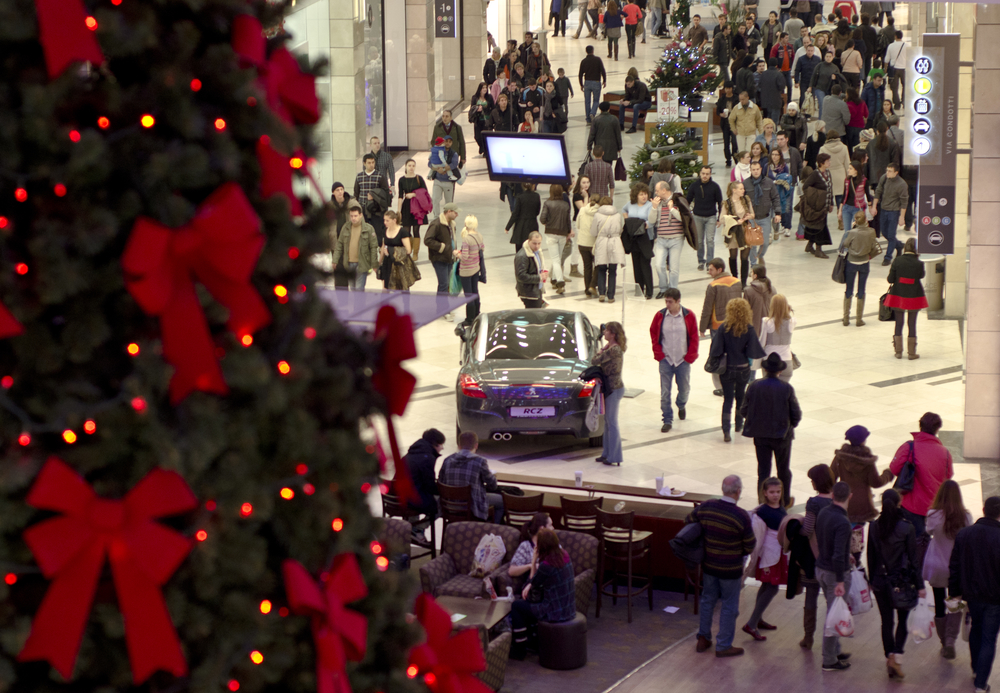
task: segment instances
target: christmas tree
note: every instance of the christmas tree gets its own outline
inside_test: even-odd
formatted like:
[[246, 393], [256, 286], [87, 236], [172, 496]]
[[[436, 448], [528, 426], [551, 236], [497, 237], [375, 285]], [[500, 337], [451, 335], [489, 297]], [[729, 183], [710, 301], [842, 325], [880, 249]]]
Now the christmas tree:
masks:
[[697, 48], [682, 42], [673, 42], [666, 47], [647, 81], [651, 92], [656, 93], [656, 89], [667, 87], [677, 88], [682, 105], [699, 101], [700, 94], [713, 91], [721, 82], [716, 66], [709, 64], [708, 57]]
[[406, 674], [407, 649], [420, 639], [419, 627], [406, 624], [412, 580], [391, 572], [364, 498], [379, 474], [372, 419], [404, 404], [412, 385], [396, 364], [412, 331], [387, 313], [374, 336], [355, 335], [338, 322], [316, 287], [322, 277], [307, 258], [330, 248], [326, 209], [291, 194], [292, 175], [304, 176], [315, 147], [309, 128], [319, 117], [313, 74], [323, 66], [300, 64], [283, 46], [286, 35], [267, 40], [261, 28], [279, 26], [281, 7], [244, 0], [8, 0], [0, 5], [0, 253], [0, 575], [0, 690], [12, 693], [147, 691], [346, 692], [416, 691]]
[[629, 172], [632, 182], [642, 180], [642, 170], [645, 164], [650, 163], [656, 169], [663, 158], [669, 157], [673, 163], [675, 174], [680, 176], [685, 184], [696, 176], [700, 167], [700, 155], [695, 154], [696, 141], [688, 137], [689, 130], [683, 121], [668, 121], [659, 124], [651, 136], [650, 142], [640, 149], [634, 154]]
[[691, 22], [690, 15], [690, 0], [676, 0], [671, 17], [671, 23], [682, 29], [688, 26]]

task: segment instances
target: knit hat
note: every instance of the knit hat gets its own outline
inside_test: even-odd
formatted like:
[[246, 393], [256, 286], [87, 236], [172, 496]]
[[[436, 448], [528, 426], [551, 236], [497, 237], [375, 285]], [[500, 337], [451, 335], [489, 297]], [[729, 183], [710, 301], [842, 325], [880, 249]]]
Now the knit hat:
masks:
[[340, 182], [334, 182], [333, 186], [332, 184], [331, 192], [333, 192], [338, 188], [344, 188], [344, 185]]
[[859, 139], [865, 141], [871, 141], [875, 139], [875, 133], [873, 129], [864, 129], [859, 134]]
[[859, 446], [865, 443], [870, 433], [868, 429], [861, 425], [855, 425], [848, 429], [845, 434], [845, 438], [854, 446]]
[[437, 146], [443, 146], [444, 144], [444, 138], [440, 137], [439, 137], [435, 139], [434, 145]]

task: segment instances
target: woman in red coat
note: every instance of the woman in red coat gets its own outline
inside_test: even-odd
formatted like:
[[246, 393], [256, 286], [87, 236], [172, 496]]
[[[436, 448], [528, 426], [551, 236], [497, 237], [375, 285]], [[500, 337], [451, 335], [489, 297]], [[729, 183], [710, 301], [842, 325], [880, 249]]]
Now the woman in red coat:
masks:
[[894, 346], [896, 359], [902, 358], [902, 338], [904, 314], [908, 325], [908, 360], [920, 358], [916, 351], [916, 324], [918, 311], [928, 306], [921, 280], [925, 274], [925, 268], [916, 251], [916, 241], [912, 237], [904, 245], [903, 253], [893, 260], [887, 279], [891, 286], [883, 304], [893, 309], [895, 320]]

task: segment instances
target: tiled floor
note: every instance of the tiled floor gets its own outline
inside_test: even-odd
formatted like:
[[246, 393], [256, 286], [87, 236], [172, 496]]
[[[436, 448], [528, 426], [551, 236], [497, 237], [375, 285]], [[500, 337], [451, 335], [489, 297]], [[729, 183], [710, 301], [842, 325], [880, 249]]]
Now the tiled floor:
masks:
[[[767, 253], [767, 271], [778, 292], [787, 295], [798, 321], [792, 345], [802, 364], [791, 379], [804, 413], [792, 450], [793, 494], [800, 504], [812, 493], [805, 473], [813, 464], [830, 462], [848, 427], [860, 423], [871, 429], [870, 445], [886, 466], [897, 447], [908, 439], [920, 415], [929, 410], [940, 413], [947, 431], [961, 431], [964, 412], [963, 354], [960, 322], [930, 321], [924, 311], [918, 323], [920, 360], [895, 360], [892, 353], [892, 326], [876, 320], [878, 297], [887, 290], [886, 269], [874, 261], [868, 283], [867, 326], [841, 325], [843, 288], [829, 279], [834, 259], [822, 260], [803, 253], [803, 243], [783, 236]], [[597, 453], [582, 443], [566, 437], [521, 437], [502, 443], [483, 441], [480, 451], [491, 460], [492, 469], [572, 479], [574, 470], [583, 470], [585, 479], [653, 486], [654, 477], [664, 473], [667, 484], [696, 492], [718, 493], [721, 477], [736, 471], [752, 489], [757, 471], [752, 441], [737, 435], [729, 445], [723, 442], [720, 426], [721, 398], [713, 396], [710, 378], [703, 369], [708, 340], [701, 341], [701, 355], [692, 372], [692, 389], [685, 422], [676, 421], [670, 434], [660, 434], [658, 373], [648, 337], [650, 320], [663, 303], [634, 297], [631, 268], [626, 268], [624, 290], [619, 286], [620, 301], [607, 305], [583, 298], [580, 278], [568, 283], [565, 297], [547, 296], [554, 306], [584, 311], [594, 323], [621, 320], [629, 338], [624, 371], [625, 386], [643, 390], [637, 397], [624, 399], [621, 412], [626, 462], [618, 469], [593, 463]], [[407, 365], [419, 379], [419, 389], [397, 427], [404, 449], [428, 427], [437, 427], [448, 436], [444, 454], [454, 451], [455, 386], [460, 345], [452, 324], [441, 320], [417, 330], [418, 358]], [[483, 311], [522, 307], [513, 288], [513, 247], [503, 232], [509, 209], [498, 197], [498, 184], [489, 181], [466, 117], [458, 116], [467, 138], [469, 178], [456, 195], [462, 214], [476, 214], [485, 239], [489, 282], [480, 288]], [[700, 314], [708, 276], [698, 272], [695, 253], [686, 247], [681, 257], [680, 284], [683, 304]], [[564, 67], [574, 83], [587, 41], [568, 38], [549, 39], [548, 52], [553, 68]], [[638, 58], [607, 63], [609, 88], [622, 88], [626, 71], [634, 65], [645, 78], [663, 41], [638, 46]], [[586, 135], [581, 92], [570, 100], [570, 126], [565, 136], [574, 172], [585, 155]], [[970, 508], [981, 507], [978, 464], [958, 464], [956, 470]], [[710, 148], [717, 180], [728, 179], [719, 134]], [[422, 250], [422, 279], [413, 290], [433, 291], [437, 282]], [[642, 143], [642, 134], [624, 135], [626, 160]], [[614, 201], [619, 207], [628, 201], [622, 184]], [[597, 54], [606, 56], [603, 45], [597, 45]], [[421, 169], [427, 153], [420, 153]], [[753, 493], [743, 503], [750, 506]]]

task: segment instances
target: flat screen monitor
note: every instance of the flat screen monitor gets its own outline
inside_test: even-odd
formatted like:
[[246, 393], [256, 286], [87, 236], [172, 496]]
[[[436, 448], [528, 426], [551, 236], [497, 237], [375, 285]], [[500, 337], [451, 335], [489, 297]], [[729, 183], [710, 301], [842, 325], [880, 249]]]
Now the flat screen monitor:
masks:
[[484, 132], [487, 162], [490, 180], [503, 182], [570, 185], [571, 179], [568, 156], [563, 136], [558, 134], [531, 134]]

